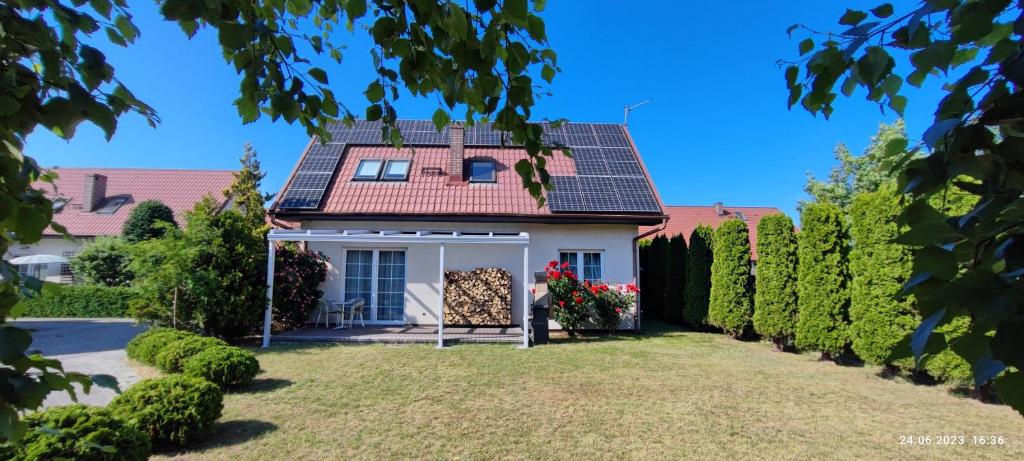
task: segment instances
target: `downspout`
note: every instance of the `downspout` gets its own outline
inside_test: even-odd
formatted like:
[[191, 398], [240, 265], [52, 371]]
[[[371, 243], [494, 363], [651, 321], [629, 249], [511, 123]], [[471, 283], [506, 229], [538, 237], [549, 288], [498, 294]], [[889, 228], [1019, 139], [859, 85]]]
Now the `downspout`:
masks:
[[[640, 283], [639, 254], [639, 241], [648, 236], [661, 232], [665, 229], [670, 218], [668, 215], [665, 215], [661, 225], [658, 227], [633, 238], [633, 271], [635, 275], [635, 283], [639, 289]], [[637, 297], [637, 307], [634, 316], [634, 331], [639, 332], [641, 328], [641, 298], [644, 294], [640, 292]]]

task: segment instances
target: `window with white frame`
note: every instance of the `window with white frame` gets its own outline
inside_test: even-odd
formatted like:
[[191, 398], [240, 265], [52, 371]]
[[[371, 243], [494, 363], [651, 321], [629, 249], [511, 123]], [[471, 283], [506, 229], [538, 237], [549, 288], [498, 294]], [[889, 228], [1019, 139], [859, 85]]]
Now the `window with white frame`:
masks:
[[559, 263], [568, 263], [568, 269], [577, 274], [582, 280], [594, 282], [603, 280], [603, 265], [602, 252], [590, 250], [560, 250], [559, 259]]

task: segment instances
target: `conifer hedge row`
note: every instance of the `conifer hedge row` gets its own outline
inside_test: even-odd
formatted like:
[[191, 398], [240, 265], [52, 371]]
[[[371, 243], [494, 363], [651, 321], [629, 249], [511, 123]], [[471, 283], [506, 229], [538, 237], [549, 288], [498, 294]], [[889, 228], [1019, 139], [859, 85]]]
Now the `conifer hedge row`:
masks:
[[821, 351], [823, 359], [830, 359], [845, 350], [849, 337], [848, 309], [850, 300], [848, 262], [849, 244], [844, 216], [837, 206], [825, 203], [806, 204], [801, 217], [801, 231], [798, 236], [798, 320], [796, 330], [796, 343], [798, 347]]
[[721, 224], [714, 236], [714, 256], [711, 269], [711, 286], [709, 299], [708, 320], [710, 324], [720, 328], [731, 336], [738, 338], [749, 329], [753, 312], [753, 305], [751, 279], [751, 257], [748, 228], [745, 222], [739, 219], [728, 219]]
[[773, 342], [777, 349], [781, 349], [792, 340], [795, 334], [797, 319], [797, 241], [792, 220], [784, 214], [772, 214], [762, 218], [757, 227], [758, 242], [757, 246], [758, 260], [756, 269], [753, 325], [756, 332]]

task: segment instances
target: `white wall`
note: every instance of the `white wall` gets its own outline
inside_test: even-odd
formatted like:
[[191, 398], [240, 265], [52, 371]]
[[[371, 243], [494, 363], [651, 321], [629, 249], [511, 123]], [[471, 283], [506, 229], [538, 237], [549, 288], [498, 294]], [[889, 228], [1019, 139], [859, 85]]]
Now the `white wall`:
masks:
[[[5, 260], [22, 256], [42, 254], [61, 256], [66, 252], [72, 252], [77, 253], [86, 241], [81, 239], [71, 240], [61, 237], [49, 237], [43, 237], [38, 243], [27, 245], [21, 245], [17, 244], [12, 246], [4, 257]], [[56, 283], [61, 281], [60, 274], [60, 268], [61, 264], [48, 264], [43, 273], [43, 280]]]
[[[578, 225], [556, 224], [467, 223], [316, 221], [307, 221], [301, 226], [306, 229], [369, 230], [413, 230], [480, 232], [526, 232], [530, 233], [528, 288], [534, 287], [533, 273], [543, 270], [549, 261], [558, 258], [559, 250], [597, 250], [603, 253], [603, 277], [606, 282], [626, 283], [635, 281], [633, 271], [633, 239], [637, 234], [637, 225]], [[405, 249], [407, 262], [405, 306], [406, 322], [412, 324], [437, 324], [437, 308], [440, 302], [439, 244], [405, 244], [397, 248]], [[519, 245], [495, 244], [449, 244], [445, 248], [445, 268], [449, 270], [470, 270], [478, 268], [499, 267], [509, 271], [512, 275], [513, 322], [518, 325], [522, 318], [523, 247]], [[322, 288], [328, 300], [343, 300], [344, 270], [344, 248], [369, 248], [365, 245], [318, 242], [309, 242], [309, 249], [322, 252], [330, 258], [328, 277]], [[631, 318], [621, 326], [629, 329], [632, 325]]]

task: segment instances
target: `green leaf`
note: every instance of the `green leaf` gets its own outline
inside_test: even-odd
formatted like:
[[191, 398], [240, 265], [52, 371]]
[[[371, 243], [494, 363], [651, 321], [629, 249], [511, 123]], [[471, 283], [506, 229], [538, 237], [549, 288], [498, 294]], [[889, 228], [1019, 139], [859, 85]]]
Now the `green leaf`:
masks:
[[910, 343], [915, 359], [919, 363], [924, 352], [929, 339], [933, 332], [944, 316], [946, 309], [942, 308], [925, 318], [912, 334]]
[[872, 14], [881, 19], [883, 19], [891, 16], [894, 12], [893, 5], [889, 3], [886, 3], [870, 10]]
[[853, 78], [846, 78], [842, 84], [841, 89], [842, 93], [847, 97], [851, 96], [856, 89], [857, 83]]
[[1018, 370], [1014, 370], [1003, 374], [995, 379], [994, 382], [1000, 399], [1014, 409], [1024, 417], [1024, 371]]
[[799, 73], [799, 67], [792, 65], [785, 70], [785, 77], [787, 85], [787, 88], [792, 88], [796, 85], [796, 81], [798, 77]]
[[555, 76], [555, 69], [546, 63], [542, 68], [541, 75], [543, 79], [550, 84]]
[[32, 343], [31, 335], [26, 330], [9, 325], [0, 325], [0, 362], [8, 363], [16, 358], [23, 356], [25, 352]]
[[435, 110], [432, 119], [433, 123], [437, 131], [442, 131], [450, 122], [450, 117], [446, 111], [440, 108]]
[[847, 9], [844, 15], [840, 18], [839, 23], [843, 25], [855, 26], [865, 19], [868, 14], [858, 10]]
[[448, 3], [449, 10], [448, 23], [448, 32], [453, 37], [460, 40], [466, 40], [467, 36], [467, 18], [463, 9], [456, 3]]
[[802, 56], [814, 49], [814, 41], [810, 38], [806, 38], [799, 43], [799, 54]]
[[218, 36], [220, 44], [226, 48], [233, 50], [238, 50], [244, 48], [251, 40], [250, 28], [245, 25], [231, 22], [226, 22], [221, 24]]
[[373, 104], [375, 105], [368, 106], [366, 110], [366, 121], [376, 121], [381, 119], [383, 115], [383, 107], [378, 104]]
[[521, 26], [526, 26], [529, 12], [528, 11], [527, 0], [505, 0], [503, 3], [503, 13], [508, 17], [514, 20], [514, 22]]
[[129, 43], [133, 42], [138, 37], [138, 30], [132, 23], [129, 18], [123, 15], [118, 15], [115, 20], [115, 25], [120, 33], [125, 39]]
[[379, 82], [375, 81], [370, 83], [364, 93], [369, 101], [374, 103], [379, 102], [383, 99], [384, 95], [384, 88]]
[[899, 115], [903, 117], [908, 100], [905, 96], [896, 95], [891, 97], [889, 101], [889, 107]]
[[113, 390], [118, 394], [122, 393], [121, 392], [118, 381], [115, 377], [110, 375], [104, 374], [95, 374], [90, 377], [92, 381], [95, 385]]
[[348, 0], [345, 7], [347, 16], [348, 16], [349, 20], [354, 22], [357, 19], [365, 15], [367, 10], [366, 0]]
[[327, 75], [325, 71], [319, 68], [313, 67], [315, 68], [310, 68], [308, 72], [310, 76], [320, 83], [325, 85], [328, 84], [328, 79]]

